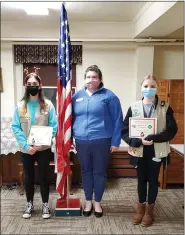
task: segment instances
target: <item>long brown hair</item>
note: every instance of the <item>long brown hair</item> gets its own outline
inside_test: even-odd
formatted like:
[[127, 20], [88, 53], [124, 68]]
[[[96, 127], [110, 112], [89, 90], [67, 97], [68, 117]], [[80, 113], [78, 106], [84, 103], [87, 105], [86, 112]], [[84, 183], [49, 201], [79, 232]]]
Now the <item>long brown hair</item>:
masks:
[[[40, 111], [45, 110], [45, 99], [42, 88], [40, 87], [38, 94], [38, 96], [40, 107]], [[24, 83], [25, 85], [30, 77], [34, 77], [39, 83], [39, 87], [41, 84], [41, 78], [37, 75], [39, 74], [33, 73], [31, 73], [27, 75], [24, 80]], [[30, 96], [27, 90], [26, 88], [25, 91], [23, 98], [20, 100], [25, 101], [25, 106], [26, 106], [25, 108], [27, 109], [27, 104], [29, 100]]]

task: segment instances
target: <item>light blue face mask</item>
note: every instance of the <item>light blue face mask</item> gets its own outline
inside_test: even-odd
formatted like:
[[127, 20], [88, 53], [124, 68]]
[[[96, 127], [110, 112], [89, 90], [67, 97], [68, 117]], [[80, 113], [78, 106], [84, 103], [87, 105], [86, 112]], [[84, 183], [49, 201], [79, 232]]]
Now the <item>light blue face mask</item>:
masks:
[[155, 96], [156, 92], [157, 89], [155, 88], [144, 88], [141, 90], [144, 97], [151, 98]]

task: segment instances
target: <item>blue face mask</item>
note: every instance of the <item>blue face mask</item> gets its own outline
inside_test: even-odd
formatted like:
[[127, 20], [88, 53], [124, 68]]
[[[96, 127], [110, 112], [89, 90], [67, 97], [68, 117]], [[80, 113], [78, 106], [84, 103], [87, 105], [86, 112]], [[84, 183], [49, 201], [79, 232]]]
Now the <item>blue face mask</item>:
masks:
[[144, 88], [141, 90], [144, 97], [151, 98], [155, 96], [156, 92], [157, 89], [155, 88]]

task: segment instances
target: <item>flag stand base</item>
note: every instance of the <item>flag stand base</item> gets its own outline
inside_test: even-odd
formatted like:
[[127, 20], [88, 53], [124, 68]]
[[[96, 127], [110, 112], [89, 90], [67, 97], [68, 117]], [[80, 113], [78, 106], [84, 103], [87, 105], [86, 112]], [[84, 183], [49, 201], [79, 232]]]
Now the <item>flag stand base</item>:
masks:
[[55, 215], [58, 216], [80, 216], [82, 215], [81, 211], [80, 198], [67, 198], [65, 199], [57, 199], [55, 211]]
[[[71, 171], [67, 176], [67, 182], [64, 183], [64, 191], [65, 189], [67, 193], [67, 197], [64, 199], [65, 198], [61, 198], [57, 199], [56, 204], [55, 212], [55, 216], [81, 216], [82, 214], [80, 199], [80, 198], [71, 197], [71, 199], [69, 195], [70, 195], [69, 185], [70, 179], [69, 175], [70, 177]], [[70, 161], [70, 165], [73, 165], [72, 161], [71, 163]]]

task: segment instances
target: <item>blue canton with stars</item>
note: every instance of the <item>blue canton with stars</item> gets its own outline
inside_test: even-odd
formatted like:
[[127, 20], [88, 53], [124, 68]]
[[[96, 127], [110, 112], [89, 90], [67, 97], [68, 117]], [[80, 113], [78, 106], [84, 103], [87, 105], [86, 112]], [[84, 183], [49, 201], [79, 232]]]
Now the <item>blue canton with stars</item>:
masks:
[[61, 87], [62, 85], [65, 89], [67, 84], [70, 79], [71, 61], [71, 47], [70, 38], [68, 21], [67, 14], [64, 4], [63, 3], [61, 8], [60, 23], [60, 32], [58, 48], [58, 79], [60, 79]]

